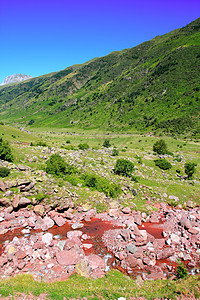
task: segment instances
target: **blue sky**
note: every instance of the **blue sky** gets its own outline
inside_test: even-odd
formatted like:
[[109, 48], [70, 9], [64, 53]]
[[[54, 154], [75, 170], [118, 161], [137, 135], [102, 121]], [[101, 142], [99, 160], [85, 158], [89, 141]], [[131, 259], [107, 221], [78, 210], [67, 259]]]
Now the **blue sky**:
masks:
[[138, 1], [132, 0], [101, 0], [86, 0], [82, 1], [78, 0], [59, 0], [55, 1], [49, 0], [0, 0], [0, 35], [1, 39], [0, 56], [0, 83], [6, 76], [18, 73], [27, 74], [33, 76], [37, 76], [63, 69], [71, 65], [85, 62], [93, 58], [106, 55], [113, 51], [133, 47], [158, 35], [161, 35], [177, 28], [182, 27], [199, 17], [200, 7], [200, 0], [194, 0], [187, 1], [183, 0], [144, 0]]

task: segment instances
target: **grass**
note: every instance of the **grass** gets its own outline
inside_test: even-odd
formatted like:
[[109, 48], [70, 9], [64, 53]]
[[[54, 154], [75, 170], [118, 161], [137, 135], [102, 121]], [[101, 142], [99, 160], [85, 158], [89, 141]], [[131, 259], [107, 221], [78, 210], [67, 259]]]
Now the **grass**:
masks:
[[28, 275], [21, 275], [5, 280], [0, 281], [0, 294], [5, 297], [11, 295], [15, 295], [18, 293], [31, 293], [36, 296], [42, 293], [47, 294], [49, 299], [62, 300], [64, 296], [68, 299], [72, 298], [85, 297], [89, 299], [117, 299], [120, 297], [126, 297], [126, 299], [130, 299], [132, 297], [145, 297], [146, 299], [161, 298], [175, 299], [178, 296], [182, 295], [187, 296], [192, 294], [192, 293], [199, 297], [200, 295], [200, 279], [199, 275], [186, 277], [185, 279], [179, 280], [166, 280], [146, 281], [140, 287], [136, 282], [136, 281], [116, 270], [109, 271], [105, 277], [97, 280], [88, 279], [75, 275], [71, 276], [69, 280], [62, 282], [47, 283], [34, 281], [32, 276]]

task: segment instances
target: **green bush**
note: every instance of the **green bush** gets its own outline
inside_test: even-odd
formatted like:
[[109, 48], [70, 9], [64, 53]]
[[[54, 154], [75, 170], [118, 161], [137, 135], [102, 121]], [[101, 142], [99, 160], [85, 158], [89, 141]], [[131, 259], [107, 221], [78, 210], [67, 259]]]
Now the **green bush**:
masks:
[[197, 164], [191, 162], [187, 162], [185, 165], [185, 172], [188, 177], [188, 179], [192, 178], [193, 175], [196, 170], [195, 171], [195, 167]]
[[166, 159], [156, 159], [158, 160], [154, 160], [156, 167], [157, 165], [160, 169], [164, 170], [167, 170], [173, 167], [172, 166]]
[[167, 146], [164, 140], [162, 139], [158, 140], [153, 146], [153, 151], [157, 153], [158, 154], [167, 154], [168, 150], [167, 152]]
[[10, 174], [10, 170], [8, 168], [4, 167], [0, 167], [0, 177], [6, 177]]
[[60, 176], [60, 175], [64, 175], [66, 172], [66, 164], [63, 158], [58, 154], [52, 154], [50, 158], [46, 163], [46, 171], [47, 173]]
[[69, 175], [74, 174], [79, 172], [77, 168], [75, 166], [71, 165], [68, 163], [66, 163], [66, 168], [65, 173]]
[[114, 171], [115, 174], [125, 176], [131, 177], [132, 173], [134, 169], [134, 165], [131, 161], [123, 159], [118, 159], [115, 166]]
[[109, 139], [105, 139], [103, 145], [102, 146], [107, 148], [111, 147], [110, 140]]
[[113, 183], [109, 183], [111, 182], [105, 178], [98, 176], [94, 174], [84, 174], [82, 177], [84, 181], [85, 186], [89, 187], [98, 191], [106, 194], [106, 196], [114, 198], [118, 196], [121, 192], [121, 189], [119, 185]]
[[28, 125], [31, 125], [35, 123], [35, 120], [31, 119], [28, 123]]
[[84, 144], [79, 144], [78, 147], [80, 150], [88, 150], [89, 149], [89, 145], [86, 143], [82, 143]]
[[139, 179], [140, 178], [136, 176], [132, 176], [131, 179], [131, 181], [133, 181], [137, 183], [138, 183]]
[[177, 272], [177, 276], [179, 279], [182, 278], [186, 277], [188, 275], [188, 271], [187, 270], [183, 264], [179, 265], [178, 264], [176, 271]]
[[1, 139], [0, 137], [0, 159], [11, 162], [15, 161], [14, 160], [14, 158], [11, 152], [11, 150], [7, 141], [3, 141], [2, 137]]
[[119, 155], [119, 151], [117, 149], [113, 149], [112, 154], [112, 156], [118, 156]]
[[40, 146], [47, 147], [47, 146], [46, 142], [40, 141], [38, 142], [37, 142], [36, 146]]

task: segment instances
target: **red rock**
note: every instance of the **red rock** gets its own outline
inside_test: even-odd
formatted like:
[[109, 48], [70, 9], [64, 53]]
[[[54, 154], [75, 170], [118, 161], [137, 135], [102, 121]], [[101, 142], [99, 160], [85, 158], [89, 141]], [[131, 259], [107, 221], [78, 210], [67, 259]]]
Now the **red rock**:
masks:
[[2, 257], [1, 255], [0, 260], [0, 267], [4, 267], [2, 266], [4, 265], [8, 262], [8, 258], [6, 257]]
[[66, 219], [62, 218], [64, 217], [58, 216], [56, 216], [53, 218], [55, 222], [59, 227], [64, 225], [66, 223]]
[[58, 263], [61, 265], [69, 266], [70, 265], [75, 265], [80, 261], [83, 256], [76, 251], [77, 250], [72, 249], [68, 251], [64, 250], [61, 251], [56, 253], [56, 258]]
[[21, 199], [20, 197], [19, 204], [17, 205], [22, 206], [31, 204], [31, 200], [25, 197], [22, 197]]
[[12, 206], [15, 208], [17, 208], [19, 204], [19, 195], [18, 194], [13, 197]]
[[157, 259], [165, 259], [173, 255], [174, 254], [174, 250], [171, 248], [165, 248], [163, 249], [158, 251], [157, 254]]
[[163, 273], [159, 272], [153, 272], [145, 277], [147, 278], [145, 279], [150, 280], [165, 279], [166, 279], [165, 275]]
[[141, 269], [143, 266], [141, 259], [139, 259], [135, 258], [133, 254], [128, 254], [127, 258], [126, 260], [130, 267], [133, 268], [139, 266]]
[[18, 250], [15, 254], [16, 258], [18, 259], [22, 259], [26, 257], [27, 256], [26, 252], [22, 250]]
[[88, 262], [89, 263], [89, 267], [91, 267], [94, 271], [94, 269], [99, 268], [104, 270], [105, 268], [105, 261], [99, 256], [94, 254], [90, 254], [90, 255], [85, 257], [85, 258]]
[[130, 214], [131, 212], [131, 211], [130, 207], [126, 207], [122, 209], [122, 212], [125, 214]]
[[196, 229], [192, 227], [188, 229], [188, 232], [192, 234], [196, 234], [195, 235], [199, 233], [200, 232]]
[[0, 179], [0, 190], [3, 192], [5, 192], [7, 188], [6, 184], [2, 181]]
[[93, 279], [103, 278], [105, 276], [105, 272], [101, 269], [97, 269], [95, 270], [91, 273], [90, 277]]
[[2, 198], [0, 198], [0, 204], [6, 207], [9, 207], [11, 204], [9, 199], [4, 197]]

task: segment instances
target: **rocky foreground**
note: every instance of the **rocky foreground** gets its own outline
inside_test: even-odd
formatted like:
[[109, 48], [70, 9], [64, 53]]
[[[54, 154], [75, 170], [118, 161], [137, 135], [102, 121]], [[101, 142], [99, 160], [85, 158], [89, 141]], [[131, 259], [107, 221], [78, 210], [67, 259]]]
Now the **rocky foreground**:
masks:
[[[132, 276], [137, 276], [138, 280], [149, 280], [169, 277], [173, 279], [177, 263], [182, 261], [191, 273], [199, 273], [200, 241], [200, 207], [193, 207], [189, 202], [187, 210], [171, 208], [164, 203], [158, 204], [158, 211], [148, 216], [144, 213], [119, 206], [111, 201], [109, 212], [98, 214], [94, 208], [83, 206], [74, 208], [73, 205], [63, 205], [54, 209], [40, 204], [29, 207], [29, 199], [16, 195], [11, 199], [5, 197], [1, 198], [0, 219], [0, 240], [1, 244], [0, 269], [1, 278], [26, 273], [31, 274], [38, 280], [52, 281], [68, 279], [70, 275], [76, 272], [80, 275], [96, 279], [104, 276], [109, 269], [115, 267]], [[1, 190], [5, 189], [5, 196], [9, 197], [5, 185], [1, 182]]]

